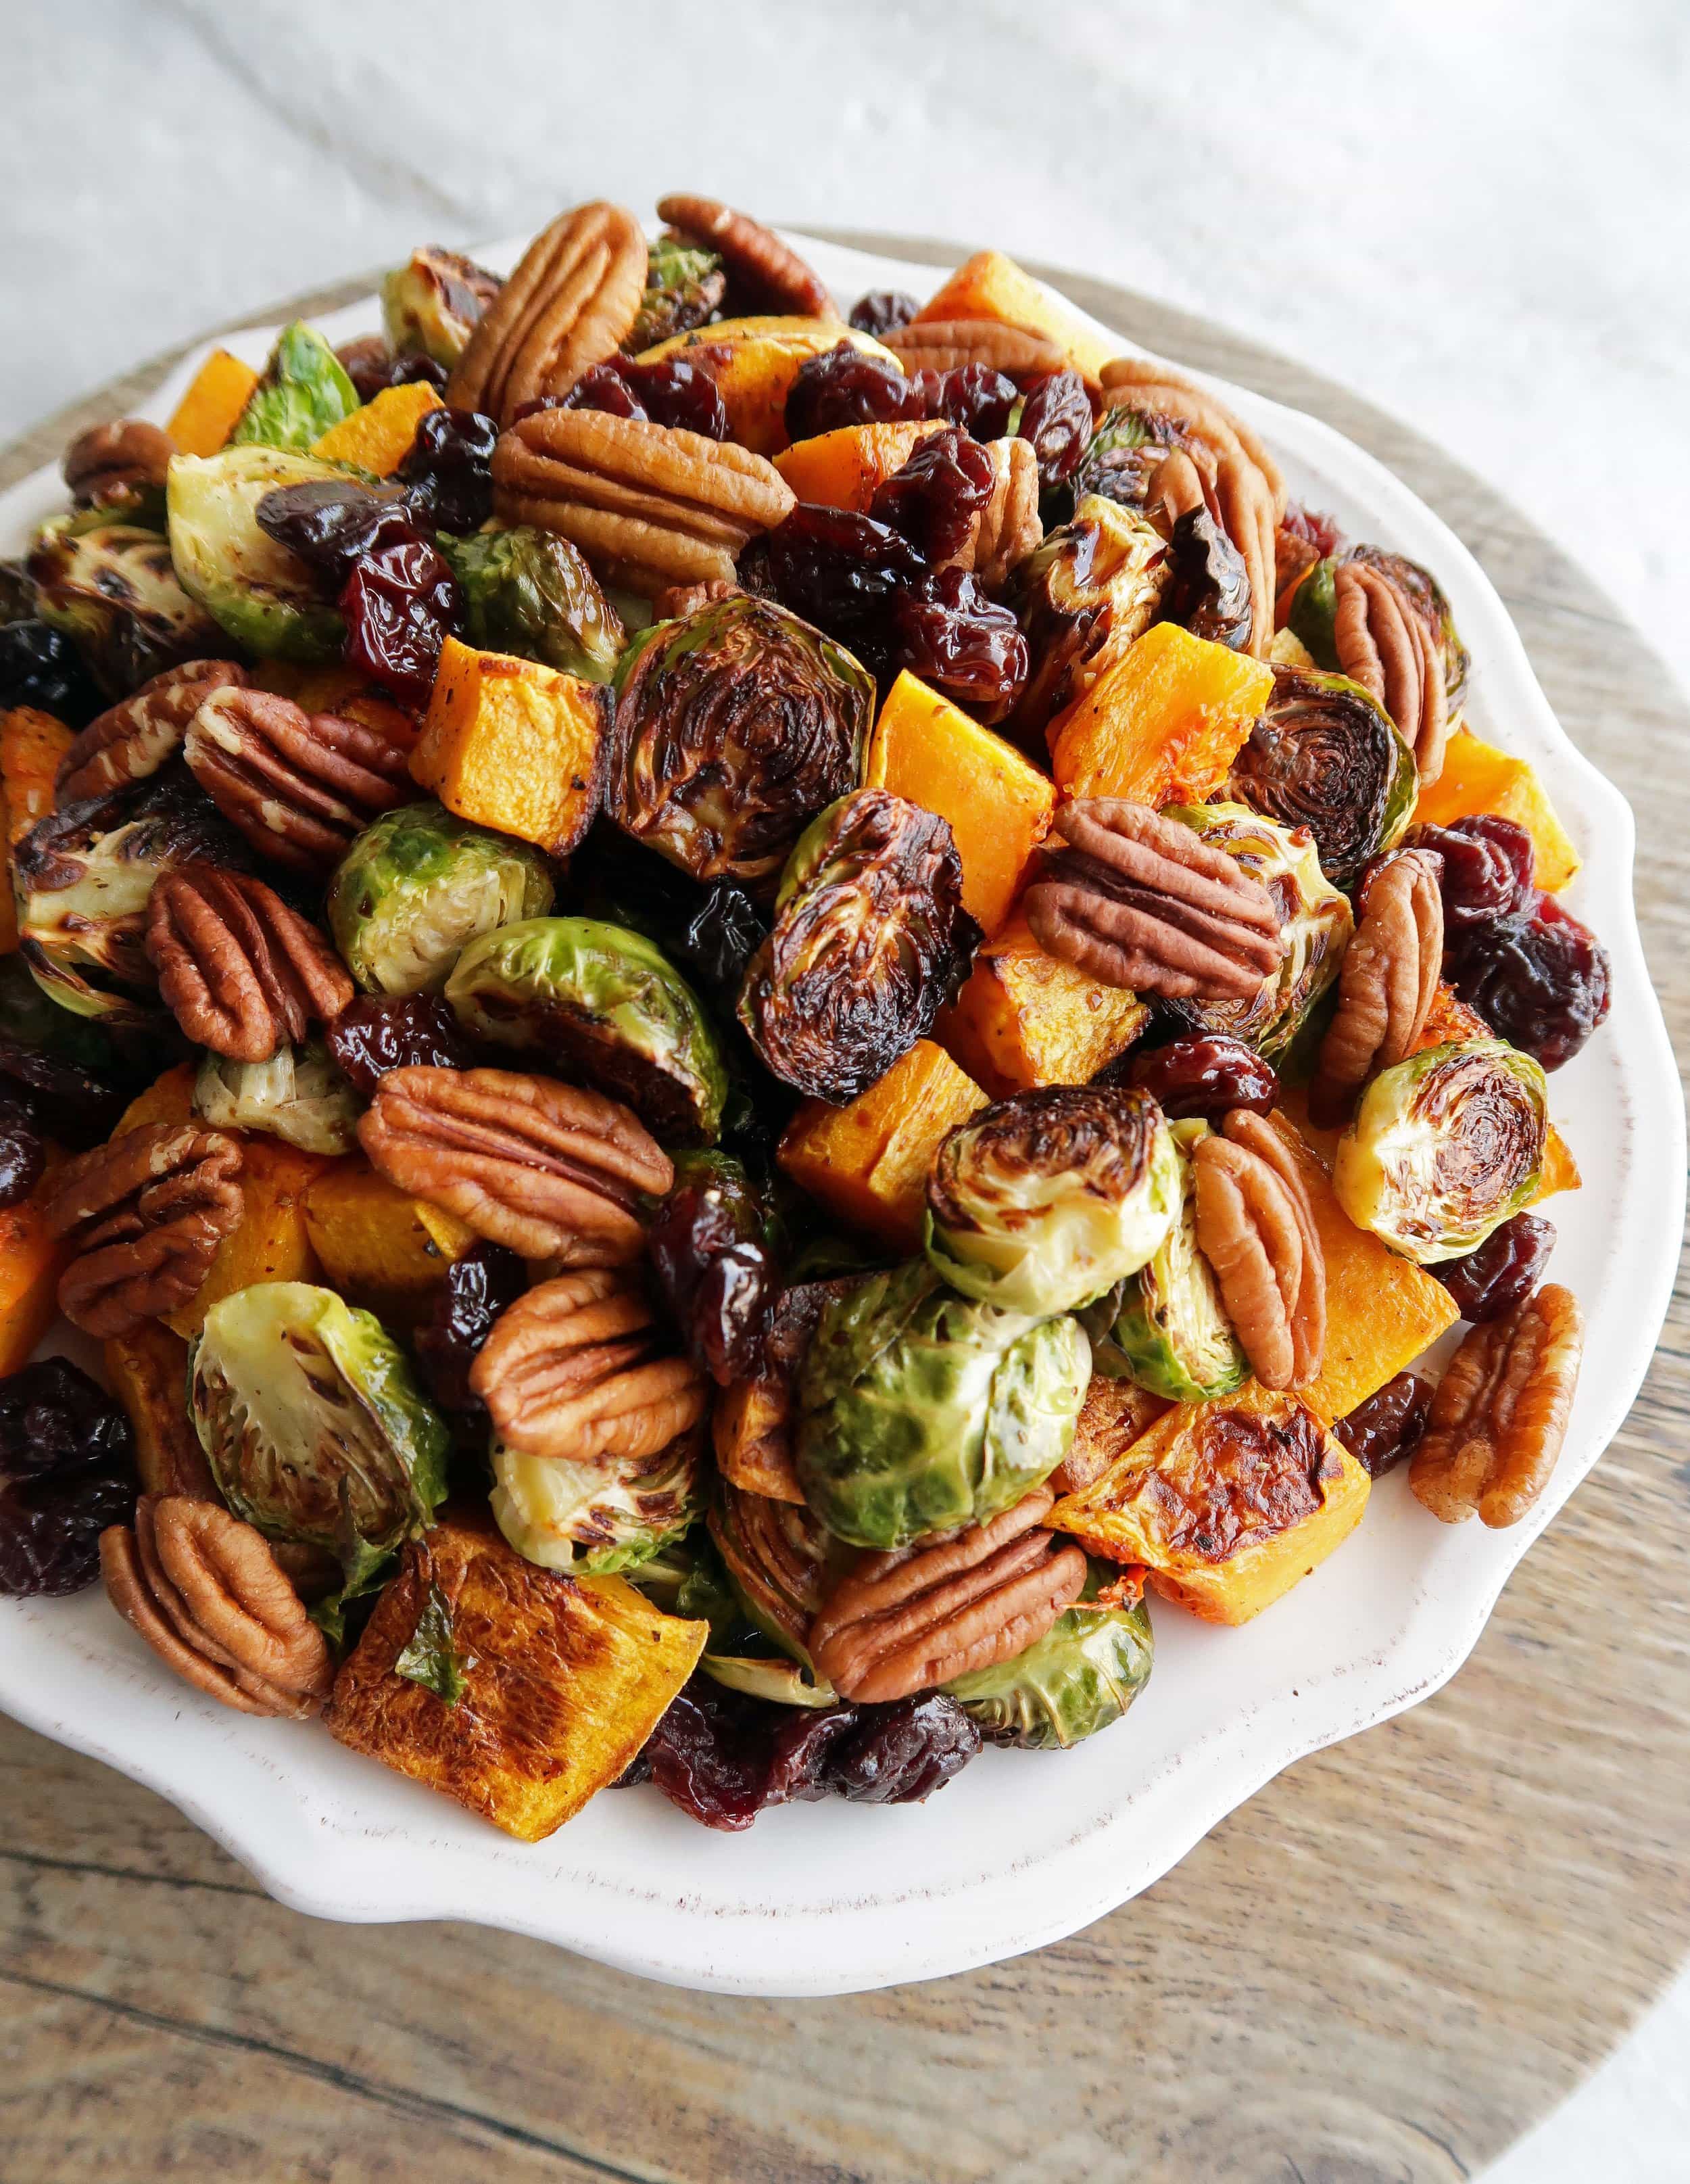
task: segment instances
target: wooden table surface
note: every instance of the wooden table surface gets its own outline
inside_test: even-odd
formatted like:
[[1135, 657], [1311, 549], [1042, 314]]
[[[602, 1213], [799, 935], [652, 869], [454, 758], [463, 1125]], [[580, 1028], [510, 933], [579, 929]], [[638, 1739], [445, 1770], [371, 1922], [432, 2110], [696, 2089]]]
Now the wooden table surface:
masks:
[[[1473, 1657], [1449, 1686], [1409, 1713], [1294, 1766], [1221, 1825], [1154, 1889], [1066, 1942], [992, 1969], [871, 1996], [790, 2003], [693, 1995], [653, 1986], [514, 1936], [451, 1925], [353, 1928], [313, 1921], [277, 1906], [162, 1798], [0, 1719], [0, 2177], [5, 2184], [241, 2184], [671, 2179], [694, 2184], [1032, 2184], [1066, 2176], [1104, 2184], [1434, 2184], [1473, 2176], [1593, 2068], [1690, 1952], [1690, 1563], [1679, 1546], [1689, 1507], [1690, 1315], [1682, 1283], [1648, 1381], [1618, 1440], [1509, 1584]], [[1661, 666], [1562, 554], [1465, 470], [1343, 390], [1207, 324], [1097, 284], [1060, 276], [1076, 299], [1145, 344], [1319, 414], [1387, 460], [1465, 538], [1509, 604], [1550, 699], [1573, 737], [1630, 795], [1639, 820], [1638, 894], [1649, 959], [1675, 1039], [1690, 1051], [1690, 716]], [[158, 366], [44, 426], [0, 460], [0, 485], [58, 453], [75, 426], [124, 410], [157, 377]]]

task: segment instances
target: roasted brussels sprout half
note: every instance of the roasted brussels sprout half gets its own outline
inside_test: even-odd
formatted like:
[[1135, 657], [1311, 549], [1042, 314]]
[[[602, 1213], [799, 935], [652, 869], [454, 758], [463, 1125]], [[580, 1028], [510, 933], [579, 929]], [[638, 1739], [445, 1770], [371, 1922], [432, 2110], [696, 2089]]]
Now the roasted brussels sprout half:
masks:
[[1198, 1247], [1190, 1150], [1209, 1128], [1200, 1121], [1171, 1124], [1179, 1170], [1180, 1211], [1151, 1259], [1081, 1316], [1092, 1340], [1093, 1369], [1107, 1376], [1130, 1380], [1170, 1401], [1204, 1401], [1232, 1392], [1248, 1375], [1248, 1360], [1227, 1316], [1213, 1271]]
[[1387, 575], [1414, 607], [1443, 654], [1448, 704], [1453, 711], [1465, 694], [1470, 658], [1458, 633], [1446, 594], [1428, 571], [1410, 559], [1365, 543], [1315, 562], [1297, 587], [1290, 604], [1286, 623], [1322, 670], [1337, 671], [1340, 666], [1334, 639], [1337, 570], [1341, 560], [1359, 560]]
[[208, 1051], [201, 1056], [192, 1101], [196, 1112], [215, 1128], [263, 1131], [309, 1151], [336, 1156], [355, 1150], [359, 1102], [320, 1041], [296, 1047], [284, 1046], [267, 1062], [242, 1062]]
[[767, 896], [807, 822], [856, 783], [874, 714], [874, 680], [843, 648], [774, 602], [741, 593], [655, 626], [635, 641], [619, 669], [607, 800], [612, 816], [631, 835], [703, 883], [728, 878]]
[[729, 1081], [720, 1042], [698, 997], [652, 942], [627, 928], [578, 917], [536, 917], [499, 928], [468, 944], [447, 983], [445, 994], [465, 1028], [475, 1037], [541, 1057], [629, 1105], [660, 1139], [669, 1143], [712, 1143], [720, 1131]]
[[745, 1491], [723, 1479], [707, 1516], [708, 1530], [739, 1604], [752, 1623], [787, 1654], [807, 1667], [813, 1665], [804, 1641], [811, 1622], [821, 1606], [830, 1568], [840, 1557], [819, 1521], [809, 1507]]
[[1334, 1156], [1333, 1190], [1350, 1219], [1411, 1260], [1424, 1264], [1469, 1253], [1536, 1196], [1541, 1182], [1548, 1122], [1545, 1073], [1536, 1061], [1498, 1040], [1432, 1046], [1381, 1072], [1369, 1087]]
[[1289, 829], [1238, 803], [1220, 803], [1198, 806], [1168, 807], [1165, 816], [1189, 824], [1213, 846], [1223, 850], [1267, 889], [1279, 909], [1284, 953], [1280, 967], [1250, 1000], [1167, 1003], [1168, 1013], [1195, 1027], [1237, 1038], [1254, 1047], [1266, 1060], [1281, 1067], [1335, 979], [1355, 923], [1350, 903], [1323, 873], [1314, 838], [1305, 828]]
[[271, 1539], [305, 1542], [336, 1556], [343, 1583], [331, 1608], [368, 1589], [403, 1540], [425, 1529], [445, 1492], [449, 1429], [420, 1392], [403, 1353], [371, 1313], [353, 1307], [331, 1290], [299, 1282], [256, 1284], [214, 1304], [189, 1353], [189, 1412], [219, 1489], [231, 1508]]
[[252, 446], [231, 448], [208, 459], [178, 455], [170, 463], [167, 487], [170, 553], [181, 585], [237, 643], [259, 655], [311, 664], [330, 663], [339, 658], [345, 628], [319, 572], [259, 529], [255, 511], [266, 495], [283, 487], [327, 480], [345, 482], [344, 471], [309, 455]]
[[838, 800], [810, 824], [797, 845], [781, 879], [775, 926], [749, 963], [738, 1006], [739, 1019], [772, 1074], [803, 1093], [842, 1105], [868, 1088], [923, 1036], [967, 972], [981, 930], [962, 906], [960, 864], [948, 821], [883, 789], [864, 789]]
[[1322, 868], [1329, 880], [1347, 893], [1354, 890], [1370, 860], [1400, 840], [1411, 819], [1418, 793], [1418, 775], [1412, 752], [1385, 711], [1360, 685], [1340, 675], [1275, 666], [1273, 694], [1233, 763], [1231, 788], [1242, 801], [1288, 827], [1306, 827], [1314, 837]]
[[941, 1688], [960, 1704], [994, 1743], [1028, 1749], [1066, 1749], [1121, 1719], [1148, 1680], [1154, 1661], [1154, 1641], [1147, 1603], [1142, 1597], [1131, 1606], [1098, 1603], [1098, 1577], [1095, 1566], [1081, 1601], [1065, 1611], [1043, 1636], [1009, 1660], [953, 1679]]
[[1012, 717], [1015, 728], [1028, 738], [1042, 734], [1050, 720], [1078, 699], [1157, 617], [1168, 575], [1167, 543], [1147, 516], [1094, 494], [1080, 498], [1073, 521], [1052, 533], [1020, 563], [1012, 577], [1009, 603], [1015, 608], [1029, 646], [1032, 671]]
[[649, 246], [647, 285], [635, 322], [621, 345], [624, 354], [635, 356], [665, 340], [706, 323], [720, 311], [726, 292], [726, 276], [722, 259], [717, 254], [665, 234]]
[[415, 249], [408, 261], [383, 277], [381, 292], [383, 325], [388, 341], [396, 354], [420, 353], [448, 369], [457, 362], [475, 327], [503, 286], [501, 279], [464, 256], [434, 246]]
[[1180, 1205], [1179, 1162], [1167, 1123], [1150, 1095], [1126, 1086], [1050, 1087], [1000, 1100], [951, 1130], [941, 1144], [928, 1184], [924, 1245], [930, 1261], [953, 1289], [1003, 1308], [1037, 1316], [1068, 1312], [1089, 1302], [1143, 1265], [1163, 1243]]
[[109, 698], [121, 698], [154, 675], [178, 663], [218, 651], [222, 641], [217, 623], [179, 580], [170, 547], [157, 531], [128, 524], [59, 516], [50, 520], [36, 532], [25, 562], [40, 620], [74, 640], [92, 678]]
[[459, 818], [435, 803], [419, 803], [384, 814], [358, 836], [330, 881], [326, 915], [337, 948], [359, 986], [366, 992], [403, 995], [442, 989], [464, 948], [473, 939], [506, 925], [543, 916], [553, 907], [553, 889], [548, 863], [538, 850]]
[[1158, 617], [1181, 626], [1198, 638], [1238, 651], [1248, 649], [1254, 610], [1248, 574], [1242, 553], [1205, 505], [1186, 510], [1173, 523], [1168, 545], [1166, 580]]
[[1142, 509], [1155, 472], [1170, 448], [1182, 443], [1183, 436], [1174, 421], [1164, 415], [1125, 405], [1107, 410], [1083, 451], [1070, 482], [1077, 514], [1084, 499], [1092, 495], [1127, 508]]
[[1089, 1348], [1079, 1323], [1066, 1316], [1039, 1320], [957, 1295], [924, 1258], [870, 1277], [826, 1306], [801, 1372], [795, 1465], [809, 1506], [834, 1535], [859, 1546], [890, 1550], [933, 1532], [987, 1520], [1037, 1486], [1066, 1455], [1090, 1375]]
[[303, 453], [360, 405], [357, 391], [331, 346], [314, 327], [296, 320], [281, 330], [264, 370], [230, 437], [230, 446], [256, 445]]
[[581, 1462], [525, 1455], [496, 1441], [492, 1451], [492, 1513], [507, 1541], [535, 1564], [575, 1576], [632, 1569], [681, 1537], [697, 1518], [706, 1447], [703, 1424], [674, 1440], [654, 1457], [629, 1462]]
[[437, 540], [459, 587], [464, 617], [463, 635], [476, 647], [539, 660], [561, 672], [598, 685], [609, 681], [626, 639], [623, 626], [579, 550], [567, 538], [532, 526], [523, 526]]

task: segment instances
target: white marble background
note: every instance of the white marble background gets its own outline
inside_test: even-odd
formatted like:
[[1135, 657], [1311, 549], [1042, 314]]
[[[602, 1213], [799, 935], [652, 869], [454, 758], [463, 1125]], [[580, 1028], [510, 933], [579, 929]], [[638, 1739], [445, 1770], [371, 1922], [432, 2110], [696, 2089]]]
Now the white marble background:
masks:
[[[464, 244], [523, 229], [583, 195], [646, 203], [670, 186], [706, 189], [776, 219], [948, 236], [1089, 270], [1229, 322], [1354, 385], [1442, 442], [1515, 500], [1593, 571], [1680, 670], [1690, 655], [1682, 516], [1690, 496], [1690, 9], [1682, 0], [986, 0], [945, 8], [906, 1], [509, 0], [481, 8], [455, 0], [0, 0], [0, 440], [150, 353], [286, 295], [399, 258], [420, 240]], [[1493, 2172], [1487, 2184], [1681, 2184], [1690, 2169], [1690, 1982], [1683, 1982], [1591, 2083]]]

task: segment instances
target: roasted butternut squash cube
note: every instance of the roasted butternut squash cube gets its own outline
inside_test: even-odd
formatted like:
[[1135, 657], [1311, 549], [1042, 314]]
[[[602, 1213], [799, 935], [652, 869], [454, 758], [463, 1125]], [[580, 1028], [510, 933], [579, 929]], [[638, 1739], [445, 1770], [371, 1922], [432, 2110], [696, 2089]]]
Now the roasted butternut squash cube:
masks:
[[1130, 991], [1103, 985], [1072, 966], [1045, 953], [1032, 937], [1024, 914], [1019, 913], [980, 952], [955, 1003], [941, 1013], [934, 1035], [965, 1070], [997, 1099], [1040, 1085], [1085, 1084], [1131, 1045], [1148, 1020], [1148, 1009]]
[[186, 1339], [197, 1334], [211, 1306], [225, 1296], [256, 1284], [284, 1281], [317, 1282], [322, 1271], [309, 1240], [303, 1205], [309, 1187], [329, 1164], [327, 1158], [257, 1133], [236, 1133], [243, 1140], [240, 1184], [245, 1209], [240, 1223], [221, 1243], [201, 1288], [186, 1305], [163, 1317], [164, 1324]]
[[1172, 1407], [1168, 1401], [1124, 1378], [1117, 1378], [1093, 1370], [1068, 1453], [1051, 1478], [1052, 1487], [1059, 1496], [1078, 1493], [1094, 1481], [1134, 1445], [1159, 1418]]
[[555, 855], [565, 855], [584, 835], [598, 808], [611, 711], [609, 691], [530, 660], [475, 649], [447, 638], [422, 730], [409, 763], [414, 778], [459, 816], [533, 843]]
[[1103, 1557], [1145, 1566], [1150, 1587], [1209, 1622], [1242, 1624], [1284, 1595], [1337, 1547], [1360, 1520], [1371, 1485], [1368, 1474], [1305, 1402], [1248, 1381], [1234, 1395], [1204, 1403], [1176, 1405], [1086, 1489], [1058, 1501], [1047, 1522]]
[[938, 1045], [922, 1039], [869, 1089], [842, 1107], [809, 1099], [798, 1110], [782, 1136], [777, 1155], [781, 1166], [803, 1190], [851, 1226], [867, 1230], [900, 1253], [920, 1249], [926, 1186], [939, 1144], [950, 1129], [987, 1104], [987, 1096]]
[[675, 335], [641, 354], [642, 363], [701, 350], [700, 360], [714, 378], [729, 417], [729, 438], [759, 454], [770, 458], [789, 444], [784, 415], [787, 394], [803, 363], [844, 342], [887, 361], [898, 362], [882, 345], [836, 319], [787, 315], [760, 315], [721, 320]]
[[1072, 307], [1053, 295], [1004, 254], [987, 249], [975, 254], [957, 269], [916, 315], [918, 321], [988, 319], [1030, 328], [1059, 345], [1081, 376], [1094, 382], [1117, 351], [1117, 344], [1088, 328]]
[[[7, 851], [14, 847], [39, 820], [51, 815], [56, 807], [55, 782], [58, 766], [73, 738], [71, 730], [51, 714], [31, 707], [17, 707], [0, 712], [0, 837]], [[8, 874], [0, 886], [0, 954], [14, 952], [18, 944], [15, 899]]]
[[1537, 887], [1553, 892], [1567, 886], [1582, 861], [1555, 811], [1534, 767], [1527, 761], [1482, 741], [1462, 726], [1448, 740], [1443, 766], [1437, 780], [1421, 791], [1414, 816], [1416, 823], [1443, 824], [1482, 812], [1513, 820], [1532, 836], [1536, 853], [1534, 878]]
[[385, 1322], [405, 1329], [426, 1316], [449, 1266], [475, 1246], [475, 1234], [446, 1211], [397, 1189], [355, 1154], [334, 1162], [310, 1182], [303, 1203], [307, 1234], [330, 1284]]
[[842, 427], [792, 444], [774, 457], [775, 466], [802, 502], [864, 513], [879, 486], [902, 468], [922, 438], [945, 427], [942, 420], [900, 421]]
[[1077, 699], [1050, 723], [1048, 731], [1056, 783], [1067, 796], [1128, 799], [1154, 806], [1207, 801], [1225, 786], [1235, 758], [1273, 689], [1272, 671], [1266, 664], [1193, 635], [1173, 623], [1159, 623], [1145, 631]]
[[989, 939], [1003, 928], [1038, 844], [1049, 829], [1055, 803], [1055, 785], [1015, 749], [904, 670], [888, 693], [871, 737], [865, 762], [864, 786], [883, 788], [948, 820], [962, 866], [964, 904]]
[[192, 1062], [183, 1062], [165, 1071], [129, 1104], [111, 1134], [114, 1137], [146, 1124], [184, 1123], [192, 1118], [196, 1069]]
[[[502, 1539], [484, 1511], [451, 1507], [423, 1540], [407, 1546], [399, 1574], [382, 1593], [361, 1638], [336, 1676], [326, 1724], [341, 1743], [447, 1795], [522, 1841], [542, 1841], [624, 1772], [690, 1674], [708, 1640], [709, 1625], [664, 1614], [619, 1577], [574, 1580], [528, 1563]], [[429, 1685], [398, 1670], [409, 1647], [408, 1669], [423, 1652]]]
[[218, 348], [204, 360], [178, 404], [166, 428], [178, 452], [203, 459], [219, 453], [225, 445], [260, 377], [259, 372], [227, 350]]
[[438, 393], [425, 382], [386, 387], [326, 431], [309, 451], [319, 458], [349, 465], [376, 476], [387, 477], [396, 471], [410, 451], [421, 419], [429, 410], [442, 406]]
[[127, 1335], [108, 1339], [103, 1345], [103, 1360], [108, 1387], [130, 1418], [133, 1430], [137, 1468], [143, 1491], [156, 1495], [181, 1495], [197, 1499], [216, 1497], [209, 1468], [188, 1414], [186, 1397], [188, 1350], [185, 1340], [159, 1322], [149, 1319]]
[[41, 1207], [42, 1184], [31, 1196], [8, 1208], [0, 1209], [0, 1379], [21, 1368], [57, 1315], [56, 1288], [66, 1255], [64, 1246], [49, 1235]]

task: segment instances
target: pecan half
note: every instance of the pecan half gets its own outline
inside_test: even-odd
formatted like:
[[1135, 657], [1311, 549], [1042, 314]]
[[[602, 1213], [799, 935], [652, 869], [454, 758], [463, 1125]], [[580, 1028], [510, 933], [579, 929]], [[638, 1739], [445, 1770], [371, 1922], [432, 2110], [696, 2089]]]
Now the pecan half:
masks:
[[71, 441], [63, 459], [63, 476], [74, 499], [83, 505], [108, 500], [126, 491], [164, 488], [170, 462], [177, 449], [169, 433], [154, 424], [141, 419], [120, 419], [91, 427]]
[[107, 794], [151, 776], [181, 747], [190, 720], [202, 702], [219, 688], [247, 684], [247, 670], [231, 660], [193, 660], [164, 671], [91, 722], [67, 749], [58, 772], [57, 786], [59, 804]]
[[1372, 1076], [1417, 1051], [1441, 982], [1444, 929], [1437, 860], [1430, 851], [1407, 850], [1391, 854], [1376, 864], [1364, 884], [1359, 922], [1341, 964], [1337, 1007], [1322, 1043], [1309, 1099], [1310, 1117], [1319, 1127], [1333, 1127], [1346, 1118], [1357, 1090]]
[[622, 1266], [637, 1260], [645, 1245], [642, 1199], [665, 1195], [673, 1184], [673, 1166], [632, 1114], [617, 1102], [549, 1078], [492, 1069], [463, 1070], [414, 1066], [386, 1072], [359, 1126], [359, 1140], [372, 1164], [392, 1183], [453, 1212], [478, 1235], [533, 1259], [549, 1259], [565, 1268]]
[[879, 337], [882, 344], [898, 356], [909, 374], [925, 368], [942, 372], [977, 362], [1017, 381], [1029, 381], [1070, 366], [1066, 354], [1056, 343], [1031, 329], [1000, 320], [916, 320]]
[[1333, 644], [1342, 671], [1363, 686], [1384, 707], [1414, 752], [1422, 788], [1431, 785], [1441, 773], [1450, 727], [1443, 654], [1415, 605], [1384, 571], [1363, 561], [1343, 564], [1336, 572]]
[[260, 1716], [308, 1719], [323, 1711], [333, 1682], [333, 1664], [327, 1644], [259, 1531], [214, 1502], [175, 1496], [142, 1496], [137, 1503], [134, 1529], [115, 1525], [100, 1535], [100, 1558], [106, 1591], [114, 1605], [168, 1665], [195, 1687], [238, 1711]]
[[795, 493], [770, 461], [732, 443], [720, 443], [690, 432], [587, 410], [550, 410], [531, 415], [500, 436], [492, 457], [496, 513], [509, 524], [533, 524], [569, 538], [612, 577], [649, 596], [681, 582], [736, 582], [736, 558], [753, 538], [778, 524], [795, 504]]
[[1259, 1382], [1276, 1390], [1303, 1385], [1319, 1375], [1324, 1352], [1326, 1312], [1324, 1255], [1307, 1192], [1292, 1150], [1267, 1117], [1236, 1109], [1225, 1117], [1224, 1135], [1200, 1139], [1192, 1153], [1198, 1244], [1214, 1271], [1225, 1306]]
[[637, 315], [647, 278], [648, 249], [634, 215], [611, 203], [597, 201], [566, 211], [540, 232], [489, 305], [449, 376], [445, 399], [508, 423], [516, 407], [545, 395], [565, 393], [584, 370], [614, 354]]
[[542, 1282], [509, 1306], [498, 1320], [470, 1370], [470, 1386], [486, 1405], [501, 1439], [527, 1454], [582, 1462], [642, 1459], [656, 1454], [702, 1419], [707, 1403], [707, 1383], [688, 1358], [666, 1354], [650, 1306], [636, 1279], [611, 1268], [594, 1268]]
[[189, 1039], [238, 1061], [258, 1062], [272, 1058], [281, 1045], [301, 1040], [310, 1022], [331, 1020], [354, 999], [354, 985], [326, 938], [261, 880], [205, 866], [189, 866], [159, 878], [149, 897], [145, 948], [158, 974], [160, 994]]
[[1445, 1523], [1462, 1522], [1476, 1512], [1487, 1527], [1503, 1528], [1519, 1521], [1532, 1507], [1552, 1474], [1563, 1444], [1576, 1386], [1583, 1340], [1582, 1313], [1570, 1291], [1546, 1284], [1504, 1318], [1472, 1328], [1454, 1356], [1433, 1398], [1427, 1429], [1411, 1460], [1409, 1486], [1425, 1507]]
[[1105, 984], [1175, 998], [1251, 999], [1278, 967], [1283, 950], [1278, 914], [1268, 891], [1226, 854], [1204, 843], [1193, 829], [1136, 802], [1106, 799], [1076, 800], [1058, 809], [1053, 828], [1066, 847], [1047, 850], [1045, 873], [1028, 891], [1024, 904], [1033, 934], [1045, 951], [1068, 961]]
[[747, 215], [706, 197], [675, 192], [658, 201], [659, 216], [690, 241], [704, 245], [720, 255], [732, 286], [734, 311], [825, 316], [833, 309], [827, 287], [813, 269], [774, 231]]
[[1087, 1568], [1084, 1551], [1041, 1528], [1056, 1498], [1046, 1485], [989, 1522], [894, 1552], [864, 1555], [828, 1597], [811, 1624], [809, 1650], [816, 1669], [845, 1697], [869, 1704], [894, 1700], [1011, 1658], [1042, 1636], [1084, 1587]]
[[991, 497], [979, 517], [971, 545], [971, 566], [980, 582], [989, 593], [999, 590], [1016, 566], [1039, 545], [1043, 536], [1040, 512], [1037, 458], [1030, 442], [1016, 437], [995, 440], [987, 446], [994, 471]]
[[254, 688], [224, 688], [204, 698], [187, 725], [183, 749], [187, 766], [221, 811], [250, 843], [276, 862], [320, 877], [332, 871], [353, 838], [374, 817], [417, 796], [404, 745], [375, 729], [334, 714], [311, 714], [286, 697]]
[[244, 1206], [238, 1181], [242, 1156], [237, 1140], [195, 1125], [159, 1123], [136, 1128], [64, 1164], [51, 1174], [42, 1207], [49, 1234], [70, 1245], [73, 1255], [58, 1279], [58, 1300], [64, 1316], [86, 1332], [100, 1339], [126, 1334], [147, 1320], [184, 1305], [200, 1287], [220, 1243], [240, 1223]]
[[672, 586], [655, 594], [652, 604], [655, 620], [682, 618], [701, 608], [740, 593], [743, 588], [737, 582], [724, 579], [712, 579], [693, 583]]

